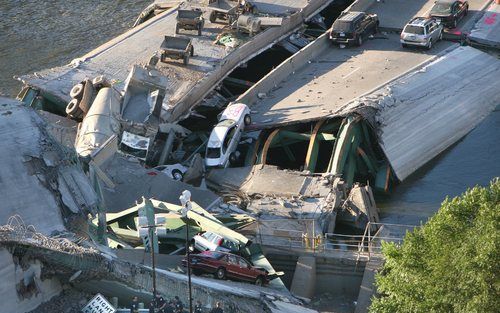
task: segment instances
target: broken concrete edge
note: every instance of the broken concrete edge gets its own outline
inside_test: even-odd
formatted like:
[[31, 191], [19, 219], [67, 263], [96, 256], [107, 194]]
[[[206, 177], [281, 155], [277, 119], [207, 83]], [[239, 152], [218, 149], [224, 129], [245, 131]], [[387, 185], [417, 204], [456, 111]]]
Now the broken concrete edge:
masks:
[[[234, 103], [239, 102], [247, 104], [251, 108], [253, 104], [257, 101], [259, 94], [266, 94], [278, 86], [281, 81], [291, 73], [305, 66], [319, 54], [322, 46], [330, 44], [328, 37], [328, 33], [325, 33], [291, 56], [280, 64], [237, 98]], [[426, 60], [416, 65], [405, 72], [400, 74], [385, 82], [360, 95], [340, 108], [335, 112], [329, 114], [325, 119], [336, 117], [345, 117], [357, 111], [355, 105], [353, 110], [353, 104], [358, 104], [359, 100], [379, 90], [410, 73], [431, 63], [450, 52], [459, 47], [458, 43], [446, 49]], [[254, 130], [277, 127], [281, 127], [297, 123], [305, 123], [318, 120], [314, 118], [309, 119], [304, 119], [297, 122], [293, 121], [274, 123], [268, 123], [257, 126], [250, 126], [249, 129]]]
[[[58, 277], [63, 283], [72, 277], [72, 285], [77, 286], [81, 283], [94, 281], [95, 292], [100, 292], [98, 281], [108, 281], [116, 283], [123, 288], [127, 288], [136, 292], [144, 292], [150, 295], [151, 286], [151, 269], [146, 266], [130, 263], [99, 251], [91, 247], [82, 247], [67, 239], [51, 238], [35, 232], [24, 227], [0, 226], [0, 246], [5, 248], [18, 257], [42, 261], [47, 272], [48, 277]], [[290, 296], [271, 290], [255, 286], [251, 289], [244, 285], [226, 282], [219, 282], [197, 277], [192, 277], [194, 296], [206, 300], [215, 298], [224, 299], [226, 312], [242, 312], [255, 313], [255, 307], [262, 307], [264, 312], [271, 312], [265, 307], [272, 307], [275, 300], [300, 306], [300, 301]], [[185, 275], [164, 270], [156, 270], [158, 292], [169, 297], [178, 296], [185, 300], [188, 277]], [[74, 274], [79, 270], [79, 274], [75, 279]]]
[[[19, 200], [15, 203], [10, 203], [11, 193], [4, 198], [4, 205], [12, 206], [3, 210], [5, 220], [0, 223], [5, 223], [11, 215], [18, 214], [16, 218], [18, 223], [23, 224], [23, 217], [28, 224], [37, 225], [43, 233], [47, 233], [64, 230], [72, 220], [89, 214], [95, 214], [97, 207], [98, 199], [75, 157], [74, 152], [60, 145], [47, 128], [47, 121], [32, 108], [27, 107], [17, 100], [0, 97], [3, 125], [10, 128], [10, 131], [16, 132], [16, 136], [11, 136], [4, 138], [3, 142], [7, 143], [11, 140], [17, 138], [17, 142], [10, 146], [11, 163], [3, 164], [10, 169], [16, 171], [16, 177], [21, 177], [13, 182], [22, 185], [13, 186], [14, 190], [21, 188], [34, 188], [27, 197], [22, 207], [19, 207]], [[52, 227], [44, 228], [44, 223], [38, 220], [33, 220], [31, 215], [36, 216], [38, 212], [30, 211], [40, 209], [40, 213], [53, 218], [60, 217], [62, 225], [59, 227], [57, 220], [53, 219], [47, 222], [46, 226], [52, 222]], [[44, 211], [39, 207], [40, 203], [36, 201], [41, 201], [49, 207]], [[9, 153], [9, 149], [3, 149], [4, 153]], [[35, 142], [31, 143], [25, 140], [29, 139]], [[14, 128], [19, 126], [23, 131]], [[18, 211], [12, 212], [15, 207]]]
[[[313, 4], [308, 5], [308, 9], [312, 6], [319, 7], [316, 9], [309, 9], [313, 12], [306, 12], [304, 8], [298, 12], [285, 17], [283, 25], [289, 24], [285, 31], [281, 29], [285, 27], [274, 28], [270, 28], [254, 36], [252, 40], [247, 42], [237, 49], [231, 51], [230, 55], [243, 55], [245, 49], [250, 50], [256, 45], [261, 45], [261, 48], [242, 59], [238, 58], [225, 59], [223, 63], [220, 67], [222, 74], [211, 83], [206, 85], [215, 86], [221, 83], [230, 73], [230, 68], [234, 69], [273, 46], [278, 42], [286, 38], [297, 30], [307, 19], [307, 17], [312, 17], [323, 8], [330, 4], [334, 0], [328, 0], [324, 1], [318, 0], [312, 0]], [[187, 118], [190, 114], [191, 110], [213, 91], [211, 87], [203, 90], [198, 89], [194, 92], [187, 93], [179, 99], [168, 115], [167, 121], [171, 122]], [[192, 92], [203, 80], [214, 79], [206, 76], [191, 88]], [[267, 37], [274, 38], [274, 40], [266, 40]], [[222, 71], [224, 65], [228, 70]], [[258, 43], [263, 40], [264, 44]], [[278, 36], [273, 34], [278, 32]], [[186, 109], [184, 106], [190, 106]]]

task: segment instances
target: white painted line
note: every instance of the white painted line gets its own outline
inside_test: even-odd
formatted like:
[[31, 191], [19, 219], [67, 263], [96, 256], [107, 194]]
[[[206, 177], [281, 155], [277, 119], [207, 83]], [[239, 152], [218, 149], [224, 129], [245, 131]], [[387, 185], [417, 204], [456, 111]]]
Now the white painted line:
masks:
[[344, 75], [344, 79], [346, 79], [351, 75], [353, 74], [361, 68], [359, 67], [355, 69], [345, 76]]

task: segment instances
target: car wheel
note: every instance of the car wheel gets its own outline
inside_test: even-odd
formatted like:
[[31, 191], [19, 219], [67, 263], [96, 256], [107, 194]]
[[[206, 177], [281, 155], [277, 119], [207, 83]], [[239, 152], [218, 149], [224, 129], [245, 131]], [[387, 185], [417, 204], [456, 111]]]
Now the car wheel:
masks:
[[407, 44], [402, 43], [402, 47], [405, 48], [409, 47], [408, 46]]
[[74, 86], [73, 87], [70, 92], [70, 96], [71, 98], [81, 100], [82, 96], [83, 98], [84, 89], [84, 85], [81, 83], [78, 84]]
[[374, 34], [377, 34], [379, 31], [379, 23], [378, 21], [375, 25], [374, 30]]
[[251, 124], [251, 117], [248, 113], [246, 116], [245, 114], [244, 120], [244, 124], [247, 126]]
[[363, 42], [362, 35], [359, 35], [357, 39], [357, 45], [360, 46], [361, 46]]
[[444, 33], [440, 32], [438, 40], [441, 41], [443, 38], [443, 34]]
[[229, 162], [232, 164], [236, 163], [237, 161], [237, 157], [235, 153], [234, 152], [230, 154], [229, 158]]
[[202, 271], [198, 269], [192, 269], [192, 273], [196, 276], [200, 276], [202, 273]]
[[255, 282], [255, 285], [260, 286], [264, 285], [263, 284], [263, 278], [262, 276], [258, 276]]
[[226, 271], [223, 267], [219, 267], [221, 268], [218, 268], [215, 275], [217, 279], [224, 280], [226, 277]]
[[181, 171], [177, 169], [173, 169], [171, 173], [174, 180], [181, 181], [182, 181], [183, 177], [183, 175]]
[[467, 16], [468, 14], [468, 10], [469, 8], [468, 7], [465, 9], [464, 16]]
[[432, 40], [429, 40], [429, 42], [427, 46], [427, 50], [430, 50], [432, 47]]

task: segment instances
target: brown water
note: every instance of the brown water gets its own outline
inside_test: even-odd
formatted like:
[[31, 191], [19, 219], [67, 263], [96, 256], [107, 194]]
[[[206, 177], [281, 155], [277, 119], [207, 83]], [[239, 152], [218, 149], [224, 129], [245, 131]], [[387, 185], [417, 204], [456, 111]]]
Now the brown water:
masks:
[[[0, 0], [0, 93], [14, 95], [19, 91], [21, 85], [12, 79], [13, 75], [25, 74], [68, 63], [74, 58], [80, 56], [124, 31], [132, 25], [139, 12], [152, 1], [142, 0], [78, 0], [52, 0], [48, 1], [24, 0]], [[442, 201], [447, 195], [455, 196], [465, 191], [467, 187], [475, 185], [486, 185], [491, 179], [500, 175], [500, 107], [468, 135], [407, 180], [395, 188], [390, 196], [377, 196], [377, 202], [382, 210], [381, 216], [383, 221], [387, 222], [407, 224], [417, 224], [436, 211]]]

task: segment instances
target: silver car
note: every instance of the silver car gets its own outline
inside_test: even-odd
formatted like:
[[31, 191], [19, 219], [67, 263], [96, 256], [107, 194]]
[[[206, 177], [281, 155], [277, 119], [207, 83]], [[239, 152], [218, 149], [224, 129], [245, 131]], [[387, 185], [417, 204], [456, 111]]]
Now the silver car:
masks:
[[416, 46], [424, 47], [428, 49], [431, 49], [434, 43], [442, 39], [443, 25], [437, 22], [435, 18], [417, 17], [410, 21], [404, 28], [401, 34], [400, 39], [401, 44], [404, 48], [411, 45]]

